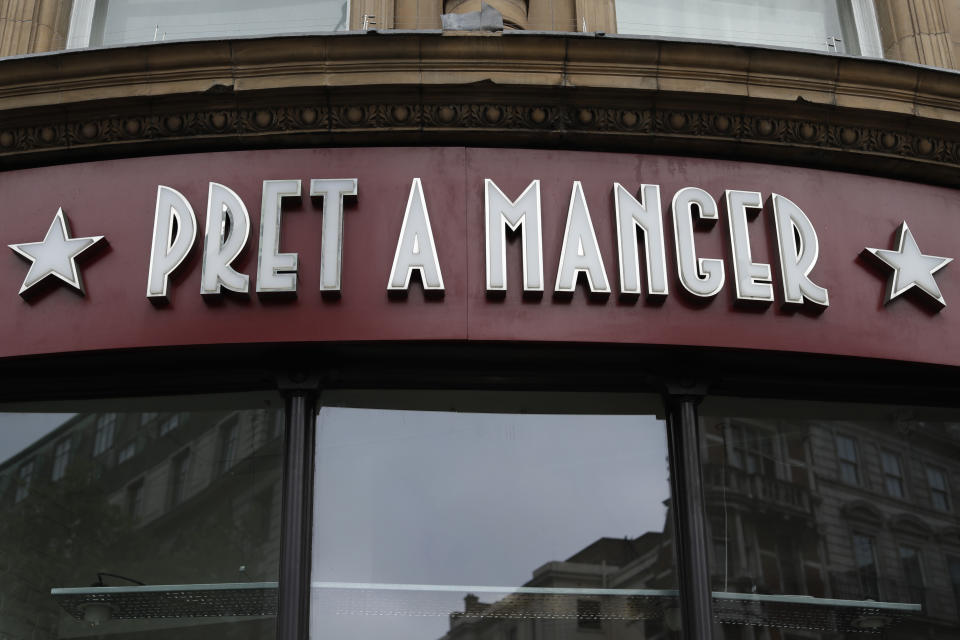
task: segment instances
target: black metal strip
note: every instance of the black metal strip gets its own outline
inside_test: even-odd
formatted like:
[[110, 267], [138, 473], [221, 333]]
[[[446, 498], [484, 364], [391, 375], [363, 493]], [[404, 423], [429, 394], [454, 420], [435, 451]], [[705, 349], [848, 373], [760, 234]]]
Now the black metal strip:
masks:
[[283, 483], [282, 522], [277, 636], [278, 640], [306, 640], [309, 636], [311, 561], [310, 563], [313, 498], [313, 470], [315, 441], [316, 391], [299, 389], [287, 392], [285, 406], [285, 457]]
[[700, 399], [698, 395], [671, 395], [666, 395], [669, 451], [672, 498], [672, 520], [674, 529], [683, 631], [683, 637], [689, 640], [706, 640], [712, 637], [713, 622], [704, 498], [701, 473], [699, 441], [699, 428], [696, 406]]

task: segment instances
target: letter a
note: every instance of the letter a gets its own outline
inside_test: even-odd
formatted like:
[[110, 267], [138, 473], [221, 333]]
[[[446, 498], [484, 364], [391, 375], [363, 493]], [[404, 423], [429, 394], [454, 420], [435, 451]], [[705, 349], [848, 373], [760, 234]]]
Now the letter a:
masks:
[[388, 291], [407, 291], [413, 271], [419, 271], [424, 290], [442, 292], [444, 288], [442, 276], [420, 178], [413, 178], [387, 288]]

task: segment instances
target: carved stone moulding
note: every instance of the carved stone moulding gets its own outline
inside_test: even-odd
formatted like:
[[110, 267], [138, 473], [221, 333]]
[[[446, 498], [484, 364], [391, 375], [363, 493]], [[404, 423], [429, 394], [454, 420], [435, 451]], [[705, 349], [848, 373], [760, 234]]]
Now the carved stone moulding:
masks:
[[431, 95], [397, 89], [388, 94], [333, 92], [320, 97], [267, 92], [243, 104], [228, 100], [199, 98], [175, 104], [148, 101], [116, 102], [70, 110], [63, 108], [25, 110], [0, 122], [0, 168], [11, 169], [35, 165], [182, 151], [348, 144], [382, 145], [423, 144], [455, 144], [600, 149], [699, 155], [780, 162], [887, 175], [941, 184], [955, 184], [960, 161], [960, 133], [933, 122], [925, 127], [915, 119], [861, 120], [853, 113], [818, 107], [789, 114], [759, 101], [706, 103], [677, 100], [673, 105], [656, 94], [636, 95], [633, 101], [621, 95], [579, 94], [574, 90], [553, 92], [470, 92], [460, 88]]

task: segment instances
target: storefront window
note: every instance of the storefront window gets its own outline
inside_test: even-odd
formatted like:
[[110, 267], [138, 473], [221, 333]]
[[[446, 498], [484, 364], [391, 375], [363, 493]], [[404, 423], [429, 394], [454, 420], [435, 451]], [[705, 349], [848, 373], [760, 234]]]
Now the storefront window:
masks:
[[[893, 640], [951, 636], [960, 631], [960, 616], [951, 561], [960, 554], [959, 519], [934, 504], [904, 500], [929, 482], [928, 469], [939, 469], [946, 476], [960, 466], [960, 412], [916, 407], [707, 398], [700, 408], [704, 486], [711, 532], [711, 578], [717, 617], [728, 623], [736, 621], [728, 602], [751, 602], [752, 611], [739, 610], [740, 625], [724, 624], [722, 638], [738, 638], [742, 624], [755, 628], [762, 638], [800, 622], [811, 633], [803, 638], [837, 638], [836, 632], [883, 631], [883, 637]], [[743, 464], [743, 434], [753, 434], [756, 464]], [[785, 602], [794, 608], [785, 613]]]
[[348, 27], [349, 0], [278, 0], [267, 3], [248, 0], [195, 0], [191, 2], [171, 2], [164, 0], [75, 0], [68, 40], [68, 48], [91, 46], [115, 45], [202, 38], [228, 38], [241, 36], [324, 32], [344, 30]]
[[574, 637], [655, 638], [678, 626], [673, 539], [668, 523], [670, 502], [666, 433], [656, 402], [634, 401], [624, 414], [585, 399], [579, 407], [526, 401], [509, 408], [499, 396], [465, 410], [459, 402], [434, 401], [442, 410], [392, 409], [333, 406], [327, 396], [317, 419], [316, 471], [310, 637], [401, 640], [486, 638], [492, 640]]
[[[220, 397], [109, 401], [78, 405], [30, 407], [0, 414], [0, 638], [43, 640], [90, 637], [128, 638], [259, 639], [274, 637], [279, 556], [282, 442], [273, 433], [281, 402], [274, 396], [251, 396], [241, 401]], [[233, 424], [236, 430], [230, 474], [224, 477], [218, 464], [220, 424]], [[162, 416], [179, 415], [177, 431], [160, 436], [159, 422], [141, 419], [152, 410]], [[143, 447], [120, 458], [108, 444], [113, 438], [143, 442]]]
[[751, 44], [880, 57], [879, 40], [872, 0], [807, 0], [800, 2], [793, 0], [616, 0], [617, 33], [720, 41], [741, 44]]

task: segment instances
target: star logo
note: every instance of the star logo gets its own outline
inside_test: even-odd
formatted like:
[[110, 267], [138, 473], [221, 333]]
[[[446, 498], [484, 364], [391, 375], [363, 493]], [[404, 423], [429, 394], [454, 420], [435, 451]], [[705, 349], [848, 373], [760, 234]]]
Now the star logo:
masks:
[[915, 288], [929, 296], [939, 309], [945, 307], [946, 303], [933, 275], [951, 262], [952, 258], [927, 255], [921, 253], [910, 229], [904, 220], [898, 228], [895, 236], [896, 250], [866, 248], [865, 250], [892, 269], [893, 273], [889, 276], [884, 303], [888, 304], [897, 297], [913, 288]]
[[85, 293], [82, 281], [76, 266], [76, 259], [83, 252], [101, 240], [103, 236], [71, 238], [69, 226], [62, 209], [58, 209], [43, 241], [38, 242], [14, 244], [8, 245], [13, 251], [30, 261], [31, 265], [21, 287], [19, 294], [23, 297], [33, 287], [41, 282], [49, 276], [54, 276], [73, 287], [81, 294]]

